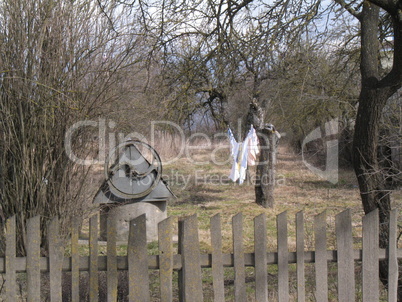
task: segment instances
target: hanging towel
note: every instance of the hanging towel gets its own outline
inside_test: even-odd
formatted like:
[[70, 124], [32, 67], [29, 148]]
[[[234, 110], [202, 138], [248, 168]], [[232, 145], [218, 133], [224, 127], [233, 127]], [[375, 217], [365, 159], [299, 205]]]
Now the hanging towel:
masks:
[[248, 165], [252, 166], [256, 165], [257, 159], [257, 155], [260, 153], [259, 148], [259, 142], [256, 131], [252, 125], [248, 135], [249, 139], [248, 144], [248, 155], [247, 159]]
[[257, 156], [259, 152], [258, 143], [258, 138], [255, 130], [252, 124], [251, 127], [243, 143], [239, 143], [236, 141], [230, 128], [229, 127], [228, 134], [230, 145], [230, 151], [233, 161], [232, 168], [229, 177], [231, 180], [235, 182], [239, 179], [239, 184], [243, 183], [246, 177], [247, 165], [255, 165]]

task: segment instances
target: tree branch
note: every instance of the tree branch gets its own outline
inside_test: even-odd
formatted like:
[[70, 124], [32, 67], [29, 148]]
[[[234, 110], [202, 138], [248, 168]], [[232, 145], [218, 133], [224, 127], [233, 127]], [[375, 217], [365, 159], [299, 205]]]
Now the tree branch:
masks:
[[398, 7], [397, 3], [398, 1], [380, 0], [370, 0], [368, 1], [378, 6], [386, 11], [391, 14], [395, 14], [397, 11]]
[[347, 3], [343, 0], [334, 0], [335, 2], [336, 3], [340, 5], [346, 10], [353, 16], [360, 20], [361, 18], [361, 12], [359, 12], [352, 7], [351, 4], [353, 3]]

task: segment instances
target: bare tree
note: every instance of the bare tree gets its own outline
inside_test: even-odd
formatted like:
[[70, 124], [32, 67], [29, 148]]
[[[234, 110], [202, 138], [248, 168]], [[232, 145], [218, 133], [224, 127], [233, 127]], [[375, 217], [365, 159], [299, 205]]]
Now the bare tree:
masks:
[[[326, 9], [320, 1], [277, 1], [270, 3], [263, 1], [199, 1], [179, 2], [175, 1], [137, 2], [137, 7], [141, 14], [141, 19], [161, 59], [161, 72], [167, 88], [166, 108], [172, 108], [171, 117], [184, 123], [201, 111], [220, 121], [219, 126], [226, 125], [240, 116], [244, 118], [250, 101], [254, 98], [262, 105], [276, 96], [271, 91], [264, 95], [264, 88], [270, 84], [276, 83], [282, 68], [282, 87], [280, 105], [285, 105], [284, 99], [290, 100], [288, 105], [306, 111], [298, 121], [313, 119], [321, 108], [318, 102], [300, 102], [302, 98], [325, 100], [339, 99], [347, 105], [338, 109], [349, 121], [349, 112], [354, 113], [354, 105], [359, 104], [355, 122], [353, 155], [354, 167], [359, 183], [363, 207], [366, 213], [378, 208], [380, 213], [381, 234], [381, 247], [385, 247], [388, 241], [387, 226], [391, 202], [391, 191], [386, 182], [388, 178], [383, 172], [378, 160], [379, 134], [381, 115], [388, 99], [401, 87], [402, 71], [402, 35], [400, 11], [400, 0], [381, 0], [359, 1], [334, 0], [329, 7], [338, 19], [347, 11], [356, 19], [358, 26], [350, 26], [345, 29], [354, 35], [360, 30], [360, 47], [342, 49], [338, 47], [334, 51], [346, 58], [345, 53], [353, 60], [360, 59], [361, 89], [357, 102], [353, 91], [345, 100], [338, 96], [349, 90], [336, 84], [329, 93], [330, 78], [319, 87], [313, 81], [322, 74], [307, 74], [312, 70], [311, 63], [327, 68], [326, 58], [320, 59], [316, 49], [305, 47], [315, 53], [306, 59], [299, 53], [289, 53], [291, 45], [303, 46], [301, 37], [308, 34], [311, 26], [322, 29], [315, 32], [316, 36], [325, 35], [327, 22], [319, 21]], [[389, 72], [380, 68], [380, 45], [390, 35], [393, 42], [388, 45], [388, 53], [392, 53], [392, 67]], [[297, 83], [300, 93], [296, 99], [288, 91], [286, 83]], [[301, 67], [303, 75], [290, 77], [288, 70], [297, 71]], [[354, 65], [347, 60], [338, 62], [353, 69]], [[356, 78], [352, 72], [347, 72], [342, 82], [347, 82], [349, 74]], [[340, 34], [332, 37], [333, 41], [339, 41]], [[292, 67], [297, 60], [302, 60], [302, 64]], [[386, 270], [382, 269], [384, 283]]]
[[[0, 148], [1, 152], [0, 159], [0, 209], [2, 221], [14, 215], [17, 217], [19, 235], [17, 239], [19, 253], [24, 253], [25, 241], [25, 220], [36, 215], [41, 215], [42, 234], [45, 239], [48, 218], [57, 216], [61, 219], [65, 232], [72, 216], [82, 216], [87, 211], [92, 192], [86, 190], [93, 179], [88, 177], [89, 167], [78, 164], [70, 159], [65, 150], [65, 136], [69, 128], [76, 122], [99, 116], [110, 102], [118, 100], [120, 71], [126, 65], [130, 65], [133, 59], [126, 54], [133, 46], [132, 41], [123, 40], [118, 32], [124, 24], [116, 21], [113, 25], [100, 14], [99, 8], [90, 1], [85, 0], [70, 2], [56, 0], [30, 1], [21, 0], [13, 1], [6, 0], [0, 3], [0, 62], [1, 66], [0, 77]], [[86, 127], [76, 131], [70, 143], [73, 151], [82, 158], [96, 158], [96, 142], [92, 140], [98, 132], [96, 128]]]
[[[351, 4], [340, 0], [335, 0], [360, 22], [361, 28], [361, 62], [360, 66], [361, 76], [361, 89], [353, 142], [354, 160], [354, 168], [358, 179], [362, 202], [365, 212], [367, 213], [379, 208], [380, 228], [381, 232], [380, 239], [380, 247], [385, 248], [388, 243], [388, 226], [391, 207], [391, 192], [386, 184], [386, 180], [379, 165], [378, 154], [381, 115], [388, 99], [402, 86], [402, 20], [400, 16], [400, 1], [387, 1], [377, 0], [363, 1]], [[392, 21], [390, 25], [392, 29], [393, 45], [393, 62], [392, 69], [384, 75], [380, 74], [379, 50], [380, 50], [379, 36], [380, 13], [382, 8]], [[387, 285], [387, 261], [380, 261], [380, 276], [383, 283]], [[399, 300], [402, 299], [402, 291], [398, 290]]]

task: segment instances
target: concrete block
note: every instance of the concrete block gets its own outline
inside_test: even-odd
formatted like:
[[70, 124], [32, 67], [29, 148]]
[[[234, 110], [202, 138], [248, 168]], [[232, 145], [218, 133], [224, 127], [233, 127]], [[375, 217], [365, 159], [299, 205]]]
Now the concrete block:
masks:
[[147, 243], [158, 240], [158, 223], [167, 218], [167, 200], [160, 200], [162, 201], [144, 202], [139, 202], [122, 205], [121, 204], [113, 206], [107, 205], [101, 205], [100, 226], [100, 239], [107, 241], [107, 220], [109, 216], [116, 220], [117, 241], [127, 242], [129, 233], [129, 221], [145, 213], [146, 215]]

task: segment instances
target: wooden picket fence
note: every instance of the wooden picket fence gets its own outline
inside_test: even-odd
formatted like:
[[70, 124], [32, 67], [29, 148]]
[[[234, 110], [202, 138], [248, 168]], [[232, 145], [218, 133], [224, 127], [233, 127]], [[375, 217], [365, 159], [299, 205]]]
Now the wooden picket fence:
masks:
[[278, 272], [277, 301], [289, 301], [289, 264], [295, 263], [297, 271], [297, 301], [306, 300], [305, 263], [315, 263], [316, 301], [328, 301], [328, 262], [337, 262], [337, 281], [338, 301], [355, 301], [355, 260], [362, 263], [362, 300], [366, 302], [379, 301], [379, 259], [389, 259], [389, 274], [388, 301], [397, 302], [398, 270], [398, 259], [402, 258], [402, 250], [397, 248], [397, 211], [392, 211], [390, 219], [389, 249], [379, 249], [379, 235], [378, 212], [375, 211], [363, 217], [362, 242], [362, 250], [353, 250], [352, 222], [350, 209], [335, 216], [337, 250], [327, 250], [326, 226], [326, 216], [325, 212], [314, 217], [315, 251], [305, 251], [304, 217], [302, 212], [296, 213], [296, 252], [288, 252], [288, 227], [287, 212], [277, 215], [277, 252], [267, 252], [267, 233], [266, 218], [263, 214], [254, 218], [254, 236], [255, 248], [254, 253], [244, 253], [243, 240], [243, 218], [241, 212], [232, 218], [233, 246], [233, 254], [222, 254], [221, 222], [219, 214], [210, 218], [212, 254], [200, 254], [197, 217], [191, 216], [179, 220], [179, 243], [178, 254], [173, 253], [173, 221], [171, 216], [158, 225], [159, 239], [159, 255], [148, 255], [146, 236], [146, 215], [139, 216], [130, 222], [127, 256], [116, 256], [116, 227], [110, 219], [108, 223], [107, 256], [98, 256], [98, 218], [95, 214], [90, 221], [89, 256], [83, 257], [78, 254], [78, 221], [74, 221], [72, 228], [71, 243], [71, 257], [64, 257], [64, 249], [59, 234], [59, 226], [57, 218], [51, 221], [49, 227], [49, 257], [40, 257], [40, 216], [27, 220], [27, 257], [16, 257], [16, 232], [15, 217], [8, 219], [6, 223], [6, 248], [5, 257], [0, 259], [0, 273], [4, 274], [5, 281], [6, 301], [16, 301], [17, 290], [16, 279], [16, 272], [26, 272], [27, 290], [27, 301], [40, 301], [40, 280], [41, 272], [50, 272], [50, 301], [62, 301], [62, 271], [71, 272], [71, 301], [79, 301], [79, 271], [89, 271], [89, 293], [90, 301], [98, 301], [99, 288], [98, 271], [106, 271], [107, 279], [107, 301], [117, 301], [118, 270], [128, 270], [129, 301], [150, 301], [150, 286], [148, 276], [148, 269], [159, 269], [160, 301], [173, 301], [173, 270], [179, 271], [179, 301], [203, 301], [202, 276], [202, 268], [212, 268], [214, 301], [225, 301], [224, 274], [224, 267], [234, 267], [234, 291], [235, 301], [247, 301], [246, 293], [245, 268], [251, 266], [255, 268], [255, 301], [268, 301], [268, 265], [277, 265]]

